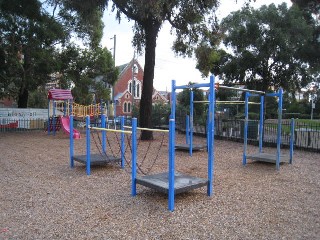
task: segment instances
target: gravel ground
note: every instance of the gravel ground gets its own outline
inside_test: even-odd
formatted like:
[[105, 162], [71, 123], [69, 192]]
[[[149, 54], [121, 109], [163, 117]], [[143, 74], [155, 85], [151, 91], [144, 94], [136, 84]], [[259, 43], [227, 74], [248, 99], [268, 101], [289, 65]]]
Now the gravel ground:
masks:
[[[250, 161], [246, 166], [242, 166], [242, 143], [215, 140], [215, 169], [214, 194], [211, 198], [207, 196], [205, 187], [177, 195], [175, 201], [175, 212], [167, 211], [167, 195], [155, 191], [138, 185], [136, 198], [131, 196], [131, 178], [129, 165], [123, 170], [114, 165], [93, 167], [90, 176], [86, 176], [84, 164], [76, 163], [73, 169], [69, 167], [69, 141], [66, 135], [59, 133], [55, 136], [49, 136], [41, 132], [28, 132], [24, 133], [0, 133], [0, 239], [320, 239], [320, 154], [295, 150], [293, 165], [282, 164], [279, 172], [275, 170], [275, 165]], [[146, 171], [152, 166], [151, 173], [167, 172], [167, 138], [161, 146], [162, 137], [157, 135], [153, 142], [139, 142], [139, 158], [143, 163], [142, 168]], [[207, 152], [197, 152], [190, 158], [186, 152], [176, 152], [176, 169], [181, 172], [200, 177], [206, 177], [207, 167]], [[75, 141], [75, 154], [82, 154], [85, 149], [85, 139], [82, 135], [82, 139]], [[109, 142], [113, 151], [117, 152], [119, 148], [114, 134], [108, 137], [114, 140]], [[177, 136], [177, 142], [184, 143], [184, 136]], [[248, 152], [255, 152], [257, 148], [249, 145]], [[203, 143], [206, 139], [196, 138], [194, 142]], [[265, 152], [275, 152], [275, 149], [266, 148]], [[91, 144], [92, 151], [96, 151], [95, 144]]]

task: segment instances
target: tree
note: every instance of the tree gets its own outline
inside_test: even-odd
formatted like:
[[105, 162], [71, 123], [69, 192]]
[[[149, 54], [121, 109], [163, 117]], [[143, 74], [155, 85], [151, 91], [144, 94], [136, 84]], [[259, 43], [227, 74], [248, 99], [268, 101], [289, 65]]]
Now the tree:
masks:
[[[76, 102], [80, 104], [90, 104], [94, 101], [100, 101], [100, 99], [106, 100], [110, 100], [110, 90], [105, 88], [107, 84], [112, 85], [117, 80], [118, 74], [118, 69], [114, 67], [114, 62], [111, 54], [109, 50], [105, 48], [96, 47], [95, 49], [82, 49], [76, 46], [70, 45], [60, 53], [58, 61], [60, 63], [58, 71], [59, 73], [59, 81], [69, 88], [74, 85], [72, 92]], [[95, 99], [93, 99], [93, 94], [95, 94]]]
[[[217, 61], [217, 69], [225, 83], [237, 83], [244, 84], [249, 88], [266, 91], [273, 86], [276, 90], [281, 87], [291, 92], [294, 92], [307, 84], [311, 79], [309, 59], [302, 57], [305, 47], [312, 38], [312, 29], [303, 18], [303, 14], [298, 8], [294, 6], [288, 9], [286, 4], [284, 3], [277, 7], [273, 4], [266, 6], [265, 5], [256, 10], [248, 6], [244, 7], [239, 11], [234, 12], [221, 21], [221, 31], [224, 35], [223, 42], [232, 52], [228, 54], [224, 52]], [[207, 67], [201, 67], [200, 69], [204, 74], [208, 74], [208, 68], [212, 73], [212, 65], [211, 69]]]
[[[140, 53], [144, 47], [145, 57], [145, 61], [143, 87], [140, 105], [140, 126], [145, 127], [152, 127], [152, 99], [155, 59], [155, 52], [157, 36], [164, 22], [167, 21], [171, 24], [172, 29], [175, 33], [177, 38], [173, 44], [174, 51], [182, 55], [191, 56], [194, 47], [200, 40], [201, 36], [208, 39], [213, 35], [212, 32], [215, 31], [215, 19], [213, 15], [217, 6], [218, 0], [202, 0], [188, 1], [146, 0], [112, 0], [113, 5], [112, 9], [117, 11], [117, 17], [120, 22], [123, 13], [129, 20], [134, 20], [134, 31], [133, 44]], [[88, 8], [96, 7], [105, 8], [109, 1], [97, 0], [86, 0], [82, 1], [83, 5], [76, 4], [77, 0], [71, 0], [70, 3], [73, 6], [77, 5], [77, 10], [85, 15]], [[153, 139], [152, 132], [148, 131], [143, 131], [140, 139]]]
[[[27, 107], [29, 92], [32, 92], [49, 81], [51, 75], [57, 72], [59, 67], [58, 56], [59, 48], [65, 48], [74, 32], [77, 36], [87, 40], [87, 45], [96, 48], [101, 39], [103, 25], [101, 20], [102, 12], [94, 7], [88, 16], [85, 20], [76, 17], [75, 10], [58, 9], [54, 6], [52, 15], [47, 11], [43, 3], [38, 0], [13, 0], [11, 1], [0, 1], [0, 37], [1, 41], [0, 50], [0, 90], [0, 97], [14, 97], [18, 103], [18, 107], [23, 108]], [[53, 3], [49, 0], [45, 3]]]
[[[190, 92], [193, 91], [194, 93], [194, 101], [203, 101], [205, 100], [204, 96], [204, 92], [200, 89], [198, 88], [194, 88], [196, 89], [183, 89], [183, 91], [179, 93], [178, 98], [179, 105], [182, 105], [186, 110], [187, 108], [189, 113], [190, 105]], [[197, 103], [193, 105], [194, 107], [194, 116], [197, 116], [194, 118], [194, 122], [201, 122], [202, 119], [206, 119], [204, 117], [206, 114], [206, 104], [204, 103]], [[190, 82], [189, 85], [190, 85], [194, 84]]]
[[13, 0], [11, 5], [6, 1], [1, 2], [0, 22], [1, 36], [1, 49], [4, 65], [2, 65], [0, 74], [3, 91], [1, 95], [18, 97], [18, 107], [27, 107], [28, 95], [29, 90], [34, 90], [39, 85], [43, 84], [47, 78], [48, 73], [52, 72], [55, 65], [52, 55], [54, 45], [64, 38], [64, 33], [60, 25], [53, 19], [41, 11], [41, 6], [39, 2], [34, 0], [23, 1]]

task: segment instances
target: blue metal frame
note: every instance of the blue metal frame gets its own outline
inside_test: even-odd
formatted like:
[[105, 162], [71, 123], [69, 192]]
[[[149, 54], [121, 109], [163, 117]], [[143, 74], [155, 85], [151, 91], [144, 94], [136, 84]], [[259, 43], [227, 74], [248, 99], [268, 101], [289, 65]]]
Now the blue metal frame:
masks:
[[[280, 171], [281, 153], [281, 141], [282, 119], [283, 97], [283, 90], [281, 87], [277, 93], [268, 93], [264, 95], [267, 97], [278, 97], [278, 113], [277, 136], [277, 142], [276, 163], [276, 169]], [[245, 116], [244, 139], [244, 144], [243, 161], [243, 165], [245, 165], [247, 161], [246, 162], [247, 150], [247, 142], [248, 120], [248, 101], [249, 97], [254, 96], [258, 96], [260, 95], [255, 94], [251, 94], [248, 92], [246, 92], [245, 99]], [[260, 118], [259, 139], [259, 153], [263, 152], [262, 151], [262, 144], [263, 140], [262, 138], [263, 134], [264, 102], [264, 96], [260, 96]], [[293, 153], [294, 135], [294, 121], [292, 118], [291, 122], [290, 137], [290, 158], [289, 163], [292, 164]]]
[[194, 121], [194, 109], [193, 105], [194, 97], [194, 92], [192, 91], [190, 91], [190, 133], [189, 150], [189, 155], [192, 156], [193, 146], [193, 135], [194, 127], [193, 129]]
[[278, 93], [278, 99], [279, 97], [278, 106], [278, 120], [277, 137], [277, 152], [276, 165], [276, 169], [279, 170], [280, 168], [280, 162], [281, 144], [281, 138], [282, 120], [282, 113], [283, 99], [282, 94], [283, 96], [283, 91], [281, 87]]
[[260, 114], [259, 131], [259, 152], [262, 153], [263, 139], [263, 134], [264, 118], [264, 97], [262, 94], [260, 97]]
[[136, 196], [136, 180], [137, 162], [137, 158], [136, 154], [137, 148], [137, 118], [132, 118], [132, 176], [131, 181], [132, 179], [131, 194], [132, 196]]
[[70, 143], [70, 167], [73, 168], [74, 168], [74, 158], [73, 160], [74, 154], [74, 146], [73, 131], [73, 115], [70, 115], [70, 131], [69, 135]]
[[245, 95], [245, 112], [244, 129], [244, 147], [243, 158], [243, 162], [242, 160], [243, 165], [246, 165], [247, 161], [246, 154], [247, 156], [247, 143], [248, 127], [248, 106], [249, 92], [246, 92]]
[[90, 175], [91, 158], [90, 151], [90, 116], [86, 116], [86, 171], [87, 175]]
[[186, 144], [188, 145], [190, 141], [189, 142], [190, 138], [190, 118], [188, 114], [186, 117]]
[[[209, 105], [208, 140], [208, 178], [207, 195], [210, 196], [213, 194], [214, 167], [214, 119], [215, 97], [215, 80], [214, 76], [210, 76], [210, 83], [197, 84], [189, 85], [176, 86], [175, 80], [172, 80], [171, 105], [171, 112], [169, 126], [169, 132], [170, 136], [169, 145], [169, 186], [168, 207], [170, 211], [174, 211], [174, 177], [175, 167], [174, 163], [175, 151], [175, 145], [174, 141], [175, 137], [175, 123], [176, 101], [176, 89], [189, 89], [206, 87], [210, 89], [209, 98]], [[192, 142], [190, 139], [190, 145]]]
[[[106, 131], [102, 131], [102, 149], [104, 154], [107, 154], [106, 149]], [[104, 114], [102, 114], [101, 117], [101, 128], [105, 128], [106, 126], [106, 118]]]
[[175, 188], [174, 186], [175, 176], [175, 139], [175, 121], [174, 119], [170, 119], [169, 122], [169, 171], [168, 175], [169, 173], [168, 179], [169, 177], [169, 183], [168, 202], [168, 207], [169, 211], [173, 211], [174, 209], [174, 202], [175, 196], [174, 192]]
[[209, 131], [208, 138], [208, 178], [207, 195], [210, 196], [213, 194], [213, 190], [214, 170], [214, 161], [215, 157], [214, 152], [214, 119], [215, 99], [215, 80], [214, 76], [210, 76], [210, 82], [209, 105], [209, 123], [208, 127]]

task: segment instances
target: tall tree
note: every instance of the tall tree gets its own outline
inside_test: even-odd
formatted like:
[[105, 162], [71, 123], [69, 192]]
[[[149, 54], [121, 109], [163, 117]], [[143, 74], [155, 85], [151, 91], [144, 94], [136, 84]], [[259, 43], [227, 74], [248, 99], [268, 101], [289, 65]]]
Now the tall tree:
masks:
[[49, 15], [42, 11], [40, 1], [32, 0], [23, 1], [19, 0], [14, 0], [10, 1], [2, 1], [0, 7], [0, 31], [1, 42], [0, 51], [3, 58], [4, 65], [1, 66], [0, 76], [1, 80], [2, 96], [15, 96], [18, 100], [18, 107], [25, 108], [27, 106], [29, 90], [34, 90], [38, 86], [44, 83], [47, 79], [49, 73], [53, 72], [55, 63], [52, 53], [54, 50], [54, 45], [62, 41], [66, 36], [60, 24], [50, 17]]
[[[305, 20], [302, 13], [298, 8], [294, 6], [289, 9], [285, 3], [277, 7], [273, 4], [256, 9], [247, 6], [238, 11], [232, 13], [221, 21], [221, 29], [224, 36], [223, 41], [232, 53], [227, 53], [219, 50], [220, 55], [216, 62], [216, 66], [221, 76], [226, 83], [239, 83], [247, 85], [247, 87], [266, 91], [271, 87], [277, 88], [282, 87], [288, 91], [293, 92], [305, 85], [310, 81], [310, 61], [314, 61], [303, 56], [306, 47], [312, 38], [312, 29]], [[204, 74], [208, 74], [208, 69], [213, 72], [213, 66], [200, 68]], [[213, 47], [213, 52], [218, 52]]]
[[[45, 1], [35, 0], [12, 0], [10, 1], [0, 1], [0, 37], [1, 41], [0, 50], [0, 97], [9, 96], [14, 97], [18, 103], [18, 107], [22, 108], [27, 107], [29, 92], [44, 84], [49, 80], [51, 75], [59, 70], [59, 49], [65, 47], [69, 42], [72, 36], [81, 38], [86, 46], [94, 49], [98, 47], [101, 40], [103, 26], [101, 18], [103, 11], [97, 8], [93, 8], [87, 13], [86, 18], [78, 17], [76, 9], [60, 8], [59, 1], [49, 0]], [[53, 6], [48, 9], [47, 4]], [[64, 3], [68, 6], [68, 0]], [[48, 10], [52, 11], [50, 14]]]
[[309, 26], [311, 26], [313, 30], [313, 37], [303, 53], [303, 56], [306, 58], [311, 59], [310, 64], [315, 78], [318, 78], [318, 82], [320, 83], [320, 76], [319, 72], [320, 66], [320, 1], [318, 0], [292, 0], [293, 4], [300, 8], [303, 12], [303, 15]]
[[57, 58], [57, 60], [60, 64], [58, 69], [60, 82], [65, 84], [66, 87], [70, 87], [74, 85], [72, 92], [77, 103], [84, 104], [91, 104], [93, 100], [93, 95], [94, 93], [97, 101], [101, 99], [106, 100], [110, 100], [110, 92], [106, 88], [107, 83], [111, 85], [117, 80], [118, 70], [114, 66], [112, 55], [108, 49], [99, 47], [92, 49], [82, 49], [76, 46], [70, 45], [62, 51]]
[[[165, 21], [169, 22], [172, 26], [172, 30], [176, 35], [176, 39], [173, 44], [173, 50], [177, 53], [183, 55], [191, 56], [194, 46], [200, 41], [200, 37], [210, 38], [212, 32], [215, 31], [215, 23], [214, 13], [217, 6], [218, 0], [195, 0], [191, 1], [175, 0], [112, 0], [112, 9], [117, 12], [117, 17], [120, 21], [122, 13], [130, 20], [135, 22], [133, 30], [134, 31], [133, 44], [139, 52], [145, 51], [144, 83], [140, 105], [140, 126], [145, 127], [152, 127], [152, 99], [155, 59], [155, 53], [157, 37], [162, 26]], [[85, 15], [86, 9], [93, 7], [104, 8], [109, 1], [95, 0], [88, 0], [82, 1], [83, 6], [76, 4], [77, 0], [70, 0], [72, 6], [77, 5], [77, 9]], [[153, 137], [151, 131], [143, 131], [140, 139], [150, 139]]]

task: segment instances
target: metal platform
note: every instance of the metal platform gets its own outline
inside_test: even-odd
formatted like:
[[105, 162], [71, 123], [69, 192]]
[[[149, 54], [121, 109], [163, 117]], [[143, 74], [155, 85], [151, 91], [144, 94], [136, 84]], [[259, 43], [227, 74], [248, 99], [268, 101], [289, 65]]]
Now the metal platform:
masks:
[[[176, 172], [175, 175], [175, 179], [174, 186], [175, 188], [174, 193], [177, 194], [206, 186], [207, 186], [208, 182], [208, 179], [199, 178], [191, 176], [181, 174]], [[169, 185], [168, 172], [164, 173], [159, 173], [159, 174], [136, 177], [136, 183], [156, 190], [164, 193], [168, 194], [169, 190]]]
[[[276, 163], [276, 158], [277, 158], [276, 154], [262, 153], [256, 153], [258, 154], [247, 155], [247, 159], [249, 159], [257, 161], [272, 163]], [[280, 155], [280, 163], [287, 162], [285, 163], [289, 163], [290, 159], [290, 156], [288, 155]]]
[[[176, 144], [175, 147], [176, 150], [187, 151], [189, 151], [190, 145], [188, 144]], [[193, 144], [192, 147], [192, 151], [198, 151], [203, 150], [207, 148], [207, 146], [202, 144]]]
[[[120, 162], [121, 160], [121, 158], [115, 157], [110, 155], [104, 156], [103, 156], [100, 154], [91, 154], [90, 157], [90, 164], [91, 166], [98, 165], [105, 165], [111, 162]], [[74, 161], [80, 162], [81, 163], [86, 164], [86, 155], [77, 155], [73, 157]]]

